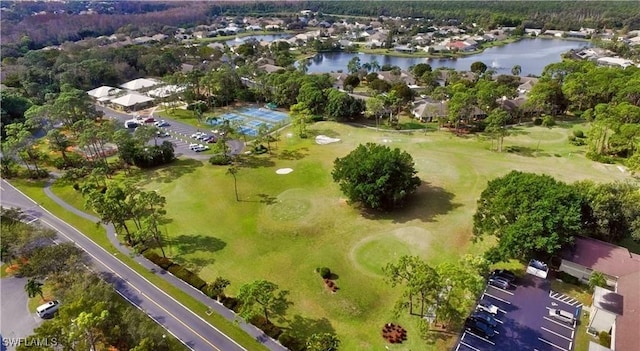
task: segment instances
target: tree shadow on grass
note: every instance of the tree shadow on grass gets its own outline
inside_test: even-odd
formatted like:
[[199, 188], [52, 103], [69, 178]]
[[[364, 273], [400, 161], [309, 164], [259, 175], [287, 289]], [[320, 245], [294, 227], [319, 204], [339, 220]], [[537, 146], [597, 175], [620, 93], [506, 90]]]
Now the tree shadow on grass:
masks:
[[313, 333], [328, 333], [335, 334], [335, 331], [329, 320], [325, 318], [319, 319], [306, 318], [299, 315], [294, 315], [292, 319], [290, 320], [286, 329], [288, 334], [299, 340], [306, 341]]
[[216, 259], [210, 258], [206, 259], [202, 258], [192, 258], [184, 259], [183, 256], [179, 256], [171, 259], [176, 263], [179, 264], [196, 274], [199, 274], [202, 269], [206, 266], [214, 263]]
[[367, 209], [362, 211], [362, 215], [366, 218], [371, 219], [390, 219], [395, 223], [404, 223], [416, 219], [426, 222], [433, 222], [435, 217], [443, 215], [463, 205], [452, 201], [455, 195], [440, 187], [435, 186], [431, 186], [426, 182], [422, 182], [415, 193], [411, 196], [402, 208], [389, 212], [383, 212]]
[[520, 156], [529, 157], [547, 157], [551, 155], [548, 153], [528, 147], [524, 146], [517, 146], [513, 145], [515, 146], [509, 146], [504, 149], [505, 152], [515, 154]]
[[277, 202], [277, 198], [267, 194], [261, 193], [257, 195], [260, 198], [259, 202], [263, 203], [267, 205], [271, 205]]
[[143, 184], [147, 184], [152, 180], [164, 183], [169, 183], [176, 180], [182, 176], [193, 172], [198, 168], [204, 165], [202, 161], [191, 159], [179, 159], [166, 165], [148, 170], [139, 174], [140, 179]]
[[293, 150], [284, 150], [279, 153], [276, 157], [279, 159], [284, 160], [299, 160], [307, 156], [308, 154], [308, 148], [305, 147]]
[[200, 234], [194, 234], [190, 235], [180, 235], [171, 237], [170, 244], [174, 250], [177, 249], [180, 254], [188, 254], [200, 251], [204, 251], [211, 253], [225, 249], [227, 243], [218, 238], [217, 238]]
[[268, 154], [263, 155], [247, 155], [240, 158], [238, 164], [239, 167], [257, 168], [264, 167], [275, 167], [275, 162], [270, 159]]

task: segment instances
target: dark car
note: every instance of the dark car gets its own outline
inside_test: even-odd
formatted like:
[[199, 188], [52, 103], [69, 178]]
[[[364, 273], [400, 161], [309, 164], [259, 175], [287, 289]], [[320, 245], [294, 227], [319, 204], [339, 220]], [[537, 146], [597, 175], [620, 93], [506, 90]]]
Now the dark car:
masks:
[[485, 324], [476, 320], [468, 319], [465, 322], [464, 326], [465, 330], [467, 330], [488, 338], [493, 338], [491, 337], [495, 336], [495, 332], [492, 328]]
[[508, 270], [500, 269], [496, 270], [495, 270], [491, 273], [491, 277], [499, 277], [504, 279], [511, 283], [515, 281], [516, 279], [516, 275], [512, 272]]
[[505, 290], [509, 289], [510, 285], [509, 281], [501, 277], [494, 276], [489, 279], [488, 284]]
[[471, 315], [470, 319], [481, 322], [486, 324], [492, 328], [496, 328], [498, 324], [496, 320], [493, 316], [486, 312], [481, 311], [477, 311]]

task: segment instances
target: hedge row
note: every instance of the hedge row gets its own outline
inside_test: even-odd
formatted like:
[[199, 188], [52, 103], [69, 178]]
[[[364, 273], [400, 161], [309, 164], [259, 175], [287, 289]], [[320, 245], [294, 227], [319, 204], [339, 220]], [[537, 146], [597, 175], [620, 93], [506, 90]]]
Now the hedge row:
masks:
[[270, 322], [266, 320], [264, 316], [253, 316], [249, 321], [249, 322], [263, 331], [272, 338], [277, 340], [284, 331]]
[[168, 271], [178, 278], [184, 281], [194, 287], [206, 293], [203, 289], [207, 286], [206, 282], [202, 279], [196, 274], [178, 264], [176, 264], [169, 259], [161, 256], [154, 252], [150, 250], [143, 251], [143, 256], [149, 260], [163, 269]]
[[292, 351], [304, 351], [306, 350], [306, 346], [304, 340], [301, 340], [287, 332], [283, 332], [278, 338], [278, 341], [289, 350]]

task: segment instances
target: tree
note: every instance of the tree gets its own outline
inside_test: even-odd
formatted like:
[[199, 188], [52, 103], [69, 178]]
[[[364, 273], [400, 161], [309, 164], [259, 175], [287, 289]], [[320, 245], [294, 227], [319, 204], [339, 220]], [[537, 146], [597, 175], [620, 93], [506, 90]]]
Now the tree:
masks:
[[344, 80], [343, 84], [343, 88], [351, 92], [360, 84], [360, 80], [358, 76], [356, 75], [348, 75]]
[[607, 281], [603, 273], [597, 271], [593, 271], [589, 278], [589, 280], [588, 284], [591, 290], [595, 290], [595, 287], [599, 287], [606, 288], [607, 286]]
[[356, 56], [355, 56], [348, 62], [347, 67], [347, 69], [350, 74], [357, 74], [360, 69], [361, 69], [360, 58]]
[[514, 65], [511, 70], [512, 75], [517, 76], [519, 76], [522, 70], [521, 66], [519, 65]]
[[365, 115], [368, 117], [373, 117], [376, 123], [376, 127], [378, 127], [379, 121], [385, 111], [384, 100], [380, 97], [376, 96], [366, 100], [366, 106]]
[[224, 292], [225, 288], [232, 283], [227, 279], [220, 276], [216, 278], [214, 282], [207, 285], [206, 290], [208, 296], [215, 298], [219, 301], [225, 296]]
[[488, 251], [487, 258], [493, 262], [512, 258], [526, 259], [537, 254], [549, 257], [573, 242], [574, 236], [581, 233], [583, 220], [582, 211], [582, 198], [574, 188], [547, 175], [541, 175], [513, 171], [504, 176], [490, 181], [478, 200], [478, 208], [473, 217], [474, 223], [473, 232], [476, 240], [488, 235], [496, 236], [499, 244]]
[[497, 141], [497, 151], [502, 152], [504, 137], [509, 134], [506, 124], [509, 119], [509, 114], [504, 110], [500, 108], [493, 109], [485, 120], [486, 126], [485, 131], [493, 136]]
[[420, 312], [419, 316], [424, 316], [425, 312], [425, 306], [434, 303], [439, 290], [439, 279], [435, 270], [425, 262], [416, 256], [402, 255], [397, 264], [388, 263], [383, 269], [385, 277], [392, 287], [399, 285], [405, 285], [405, 291], [402, 298], [396, 306], [398, 311], [408, 305], [410, 315], [414, 315], [413, 308], [414, 298], [417, 297], [420, 302]]
[[328, 117], [338, 120], [351, 119], [352, 117], [360, 115], [364, 110], [364, 102], [336, 89], [329, 89], [328, 93], [327, 102], [325, 108], [325, 112]]
[[66, 153], [66, 149], [72, 144], [65, 135], [61, 133], [59, 129], [51, 129], [47, 134], [47, 138], [49, 142], [49, 148], [53, 151], [60, 152], [62, 157], [66, 164], [68, 164], [68, 158]]
[[82, 257], [83, 251], [77, 247], [72, 243], [64, 243], [59, 245], [47, 246], [42, 246], [35, 249], [30, 253], [28, 262], [24, 265], [20, 267], [20, 273], [28, 277], [44, 278], [51, 274], [58, 274], [62, 272], [67, 272], [79, 269], [81, 264], [79, 259]]
[[236, 176], [238, 172], [238, 168], [235, 166], [230, 166], [227, 170], [227, 174], [229, 174], [233, 177], [234, 181], [234, 185], [235, 195], [236, 201], [240, 201], [239, 198], [237, 186], [237, 178]]
[[402, 206], [408, 197], [417, 189], [421, 182], [417, 176], [412, 157], [407, 153], [397, 148], [393, 150], [386, 146], [370, 143], [359, 146], [347, 156], [334, 160], [333, 180], [338, 183], [341, 189], [351, 202], [357, 202], [368, 208], [383, 210], [390, 210]]
[[268, 324], [270, 323], [269, 314], [280, 316], [284, 314], [290, 303], [287, 299], [288, 291], [276, 291], [280, 288], [276, 284], [265, 280], [258, 280], [241, 286], [237, 297], [242, 303], [240, 312], [240, 316], [246, 319], [250, 319], [257, 315], [263, 315]]
[[61, 89], [61, 93], [60, 94], [53, 103], [51, 114], [58, 121], [62, 123], [67, 127], [71, 127], [75, 123], [84, 119], [95, 120], [99, 115], [91, 98], [85, 91], [74, 88], [68, 85], [64, 85]]
[[40, 295], [41, 299], [44, 300], [43, 292], [42, 287], [44, 285], [36, 280], [37, 279], [29, 278], [24, 288], [27, 293], [28, 297], [31, 298], [35, 297], [36, 295]]
[[306, 130], [306, 126], [311, 118], [311, 113], [306, 104], [302, 103], [298, 103], [291, 106], [290, 110], [290, 114], [293, 126], [298, 129], [298, 133], [299, 137], [303, 138], [307, 138]]
[[483, 73], [487, 70], [487, 66], [483, 62], [477, 61], [471, 64], [470, 70], [477, 75], [479, 75]]
[[412, 69], [412, 73], [416, 79], [421, 79], [422, 76], [427, 72], [431, 72], [432, 68], [429, 64], [425, 63], [418, 63], [420, 64], [416, 64]]
[[336, 351], [339, 349], [340, 341], [336, 335], [332, 333], [314, 333], [307, 339], [306, 346], [306, 351]]
[[326, 102], [326, 98], [323, 93], [322, 90], [318, 84], [314, 82], [305, 82], [300, 88], [297, 97], [297, 103], [304, 103], [308, 108], [311, 113], [316, 114], [321, 114], [324, 109]]

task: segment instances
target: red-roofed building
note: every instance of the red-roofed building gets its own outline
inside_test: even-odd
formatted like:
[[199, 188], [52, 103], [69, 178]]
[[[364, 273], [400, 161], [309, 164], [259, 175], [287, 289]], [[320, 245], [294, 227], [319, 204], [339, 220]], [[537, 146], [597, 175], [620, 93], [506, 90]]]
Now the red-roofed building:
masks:
[[607, 278], [607, 283], [615, 288], [614, 292], [610, 292], [605, 289], [597, 288], [594, 294], [590, 316], [589, 327], [591, 332], [610, 331], [612, 338], [611, 345], [613, 350], [620, 351], [638, 351], [638, 336], [640, 329], [640, 255], [632, 253], [626, 248], [590, 238], [576, 238], [576, 242], [572, 249], [565, 252], [559, 270], [565, 272], [586, 282], [594, 271], [603, 273]]

